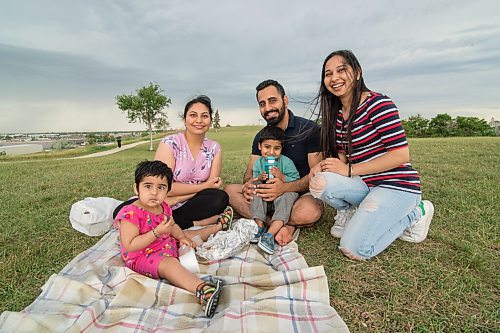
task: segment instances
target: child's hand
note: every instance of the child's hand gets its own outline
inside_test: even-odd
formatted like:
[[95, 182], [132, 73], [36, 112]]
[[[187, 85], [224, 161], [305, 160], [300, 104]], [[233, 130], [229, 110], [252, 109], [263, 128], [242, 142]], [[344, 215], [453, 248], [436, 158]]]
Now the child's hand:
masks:
[[172, 217], [170, 216], [165, 215], [164, 219], [163, 220], [155, 229], [158, 234], [161, 235], [169, 233], [171, 233], [171, 229], [172, 227], [175, 223]]
[[179, 239], [179, 244], [180, 246], [185, 245], [190, 246], [188, 247], [195, 248], [196, 246], [196, 244], [190, 239], [186, 237], [184, 237]]
[[271, 174], [276, 178], [280, 179], [282, 182], [286, 182], [286, 178], [284, 174], [281, 172], [279, 168], [275, 167], [274, 167], [270, 169]]
[[268, 176], [266, 172], [264, 170], [260, 175], [259, 173], [258, 180], [259, 180], [263, 182], [266, 180], [267, 180]]

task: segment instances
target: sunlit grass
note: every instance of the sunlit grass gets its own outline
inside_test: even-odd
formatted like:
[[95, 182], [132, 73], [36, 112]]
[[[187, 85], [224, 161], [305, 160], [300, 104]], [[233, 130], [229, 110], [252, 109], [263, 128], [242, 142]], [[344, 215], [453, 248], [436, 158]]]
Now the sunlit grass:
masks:
[[[354, 262], [347, 259], [336, 249], [340, 241], [330, 236], [329, 230], [333, 222], [334, 211], [328, 208], [317, 226], [304, 230], [299, 239], [299, 247], [310, 266], [323, 265], [328, 276], [331, 302], [353, 332], [465, 332], [497, 332], [499, 325], [499, 280], [497, 272], [499, 265], [499, 217], [497, 205], [500, 201], [498, 166], [500, 162], [500, 138], [448, 138], [444, 139], [410, 139], [413, 164], [421, 173], [425, 197], [435, 203], [436, 211], [428, 238], [423, 244], [410, 244], [398, 240], [375, 259], [364, 262]], [[142, 145], [119, 153], [99, 158], [75, 160], [40, 159], [36, 161], [0, 163], [0, 286], [0, 309], [18, 311], [30, 304], [40, 292], [40, 288], [50, 275], [57, 272], [76, 255], [98, 241], [72, 229], [68, 219], [71, 204], [88, 196], [106, 196], [124, 199], [131, 195], [134, 167], [141, 160], [153, 158], [153, 152], [148, 151], [148, 145]], [[209, 137], [219, 140], [224, 150], [223, 179], [225, 183], [240, 182], [248, 160], [251, 141], [258, 127], [233, 127], [209, 132]]]

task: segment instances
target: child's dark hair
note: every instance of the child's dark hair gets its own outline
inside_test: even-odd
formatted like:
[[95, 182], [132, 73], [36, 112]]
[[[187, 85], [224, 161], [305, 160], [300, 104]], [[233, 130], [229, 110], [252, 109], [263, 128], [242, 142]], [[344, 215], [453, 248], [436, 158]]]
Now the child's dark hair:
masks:
[[284, 141], [285, 137], [284, 131], [280, 128], [275, 126], [265, 126], [259, 133], [259, 143], [261, 143], [266, 140], [276, 140], [282, 142]]
[[172, 170], [168, 166], [168, 165], [161, 161], [156, 160], [154, 161], [144, 161], [139, 163], [136, 168], [135, 173], [135, 183], [137, 187], [141, 181], [146, 177], [149, 176], [166, 178], [168, 185], [168, 191], [170, 191], [172, 183], [173, 175]]

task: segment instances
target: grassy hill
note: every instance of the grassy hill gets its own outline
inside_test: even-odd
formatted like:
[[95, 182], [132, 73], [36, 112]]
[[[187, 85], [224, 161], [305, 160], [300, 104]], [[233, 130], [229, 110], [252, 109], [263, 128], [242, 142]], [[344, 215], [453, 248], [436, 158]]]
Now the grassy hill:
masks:
[[[436, 211], [428, 239], [423, 244], [410, 244], [398, 240], [375, 259], [364, 262], [356, 262], [346, 259], [337, 248], [339, 241], [328, 234], [333, 221], [334, 209], [328, 209], [317, 226], [303, 231], [299, 240], [299, 248], [310, 265], [324, 265], [329, 279], [331, 302], [353, 332], [361, 331], [392, 332], [410, 331], [417, 332], [429, 331], [436, 332], [470, 331], [493, 332], [499, 328], [499, 214], [498, 205], [500, 197], [498, 166], [500, 162], [500, 138], [410, 139], [413, 164], [421, 173], [425, 198], [435, 203]], [[148, 151], [148, 145], [142, 145], [119, 153], [99, 158], [72, 160], [38, 159], [27, 161], [0, 161], [0, 310], [20, 311], [34, 300], [40, 292], [40, 288], [50, 275], [57, 272], [76, 255], [97, 242], [98, 238], [88, 237], [72, 229], [68, 219], [70, 207], [73, 203], [86, 197], [105, 196], [124, 199], [132, 194], [133, 170], [139, 161], [153, 158], [153, 152]], [[222, 144], [224, 161], [222, 176], [225, 183], [240, 182], [248, 160], [251, 141], [258, 127], [232, 127], [208, 134]]]

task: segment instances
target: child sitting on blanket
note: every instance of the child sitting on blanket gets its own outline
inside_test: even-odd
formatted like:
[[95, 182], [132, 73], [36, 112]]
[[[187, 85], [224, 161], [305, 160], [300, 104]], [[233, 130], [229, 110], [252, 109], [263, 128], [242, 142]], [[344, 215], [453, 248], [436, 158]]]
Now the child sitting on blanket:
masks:
[[[253, 166], [253, 177], [259, 179], [253, 183], [257, 185], [264, 182], [271, 178], [277, 178], [284, 182], [288, 182], [298, 180], [300, 176], [292, 160], [281, 154], [282, 148], [282, 143], [285, 138], [284, 132], [281, 128], [273, 126], [267, 126], [259, 132], [259, 138], [258, 147], [261, 153], [261, 157], [256, 160]], [[266, 233], [264, 228], [268, 209], [268, 201], [264, 201], [262, 197], [254, 196], [251, 202], [251, 211], [252, 217], [259, 227], [258, 232], [251, 241], [251, 243], [258, 243], [258, 247], [268, 254], [274, 254], [274, 238], [277, 232], [288, 222], [293, 204], [297, 199], [299, 195], [295, 192], [285, 192], [273, 201], [274, 207], [274, 211], [269, 228]], [[269, 164], [269, 156], [274, 163], [271, 167]]]
[[134, 190], [138, 198], [135, 202], [125, 206], [120, 210], [115, 220], [115, 224], [120, 232], [121, 253], [127, 267], [141, 274], [154, 278], [164, 278], [174, 285], [194, 293], [202, 306], [207, 317], [213, 317], [222, 289], [222, 280], [212, 279], [215, 283], [205, 282], [182, 266], [178, 259], [178, 248], [180, 243], [194, 248], [194, 243], [189, 239], [172, 218], [172, 210], [164, 201], [172, 184], [172, 170], [164, 163], [160, 161], [143, 161], [136, 167]]

